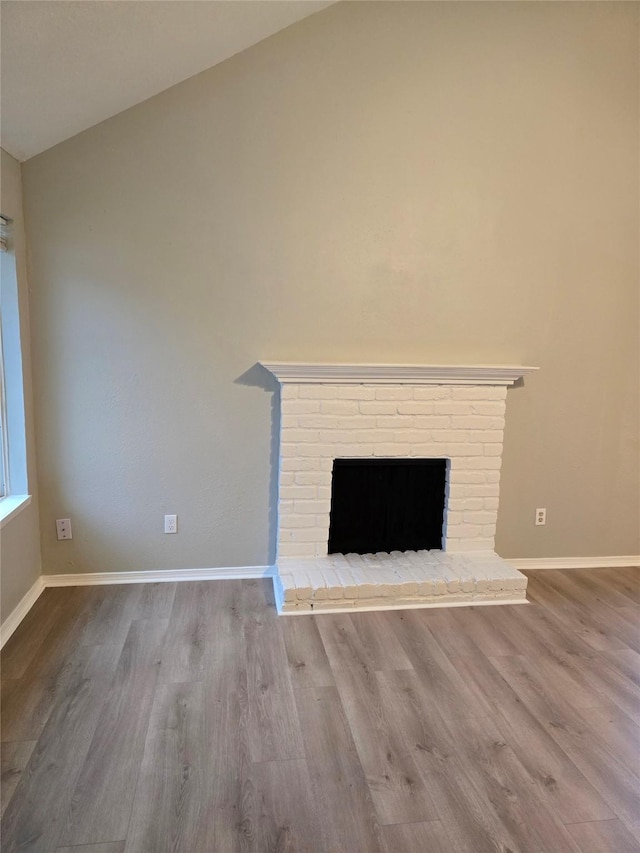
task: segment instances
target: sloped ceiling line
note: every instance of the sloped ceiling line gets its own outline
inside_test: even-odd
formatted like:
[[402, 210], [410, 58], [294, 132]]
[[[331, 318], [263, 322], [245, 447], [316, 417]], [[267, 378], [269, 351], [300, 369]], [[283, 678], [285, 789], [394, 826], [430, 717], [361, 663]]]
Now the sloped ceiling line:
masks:
[[64, 0], [4, 0], [0, 3], [1, 111], [1, 146], [18, 160], [25, 160], [82, 131], [222, 61], [302, 19], [331, 5], [331, 0], [246, 0], [240, 3], [233, 0], [106, 0], [102, 2], [79, 2]]

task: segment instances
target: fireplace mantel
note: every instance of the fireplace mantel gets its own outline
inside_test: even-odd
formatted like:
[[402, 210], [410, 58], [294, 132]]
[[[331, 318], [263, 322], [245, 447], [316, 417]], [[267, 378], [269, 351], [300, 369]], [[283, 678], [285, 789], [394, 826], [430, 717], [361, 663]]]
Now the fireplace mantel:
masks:
[[479, 385], [510, 386], [523, 376], [537, 371], [539, 367], [498, 365], [411, 365], [389, 364], [349, 364], [270, 362], [261, 362], [262, 366], [273, 374], [281, 384], [352, 384], [433, 385], [443, 384], [450, 385]]

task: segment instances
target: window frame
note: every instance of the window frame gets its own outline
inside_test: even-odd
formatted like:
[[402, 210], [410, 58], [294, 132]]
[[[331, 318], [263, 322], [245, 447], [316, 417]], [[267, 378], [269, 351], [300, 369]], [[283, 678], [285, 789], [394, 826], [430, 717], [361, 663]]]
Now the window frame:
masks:
[[[28, 482], [26, 428], [24, 397], [24, 379], [22, 355], [20, 297], [18, 282], [17, 260], [10, 227], [13, 221], [0, 213], [0, 263], [2, 264], [0, 290], [0, 474], [4, 486], [0, 490], [0, 528], [30, 504], [31, 496], [27, 494]], [[9, 270], [4, 264], [12, 265]]]
[[11, 493], [9, 462], [9, 436], [8, 432], [5, 387], [6, 383], [4, 369], [4, 358], [2, 328], [2, 314], [0, 310], [0, 500], [9, 497]]

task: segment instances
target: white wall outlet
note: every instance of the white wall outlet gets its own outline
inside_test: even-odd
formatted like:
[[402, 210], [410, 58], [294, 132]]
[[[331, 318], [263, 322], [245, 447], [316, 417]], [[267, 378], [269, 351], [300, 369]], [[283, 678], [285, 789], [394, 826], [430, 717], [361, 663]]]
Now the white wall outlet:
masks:
[[176, 534], [178, 529], [177, 524], [177, 515], [174, 514], [170, 515], [164, 515], [164, 534]]
[[546, 524], [546, 508], [536, 508], [535, 515], [535, 526], [541, 526]]
[[72, 532], [70, 519], [65, 518], [63, 519], [56, 519], [57, 540], [63, 540], [72, 539]]

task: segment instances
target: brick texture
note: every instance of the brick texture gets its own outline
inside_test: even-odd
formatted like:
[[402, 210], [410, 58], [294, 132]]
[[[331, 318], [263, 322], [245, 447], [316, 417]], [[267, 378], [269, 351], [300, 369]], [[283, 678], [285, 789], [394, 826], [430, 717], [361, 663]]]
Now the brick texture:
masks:
[[526, 602], [527, 578], [493, 552], [487, 551], [454, 555], [441, 551], [394, 552], [390, 554], [361, 555], [351, 554], [335, 554], [317, 558], [281, 558], [279, 565], [279, 575], [276, 581], [276, 595], [278, 610], [283, 613], [303, 613], [344, 610], [489, 604]]
[[332, 463], [335, 458], [403, 457], [448, 459], [444, 543], [446, 552], [492, 551], [494, 546], [507, 388], [500, 386], [453, 386], [286, 384], [281, 389], [281, 440], [278, 557], [314, 558], [326, 556], [327, 550]]

